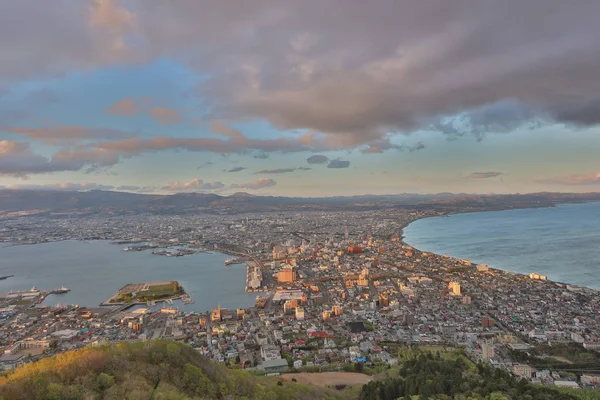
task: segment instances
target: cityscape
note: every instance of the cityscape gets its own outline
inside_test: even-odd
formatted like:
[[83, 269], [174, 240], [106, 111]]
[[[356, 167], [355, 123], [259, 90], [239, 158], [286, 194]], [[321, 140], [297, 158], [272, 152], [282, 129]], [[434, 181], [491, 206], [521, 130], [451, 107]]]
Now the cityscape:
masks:
[[600, 400], [600, 44], [600, 1], [525, 0], [325, 0], [2, 0], [0, 8], [0, 400]]
[[[13, 245], [32, 246], [40, 242], [70, 240], [104, 240], [127, 251], [151, 252], [154, 247], [169, 249], [163, 253], [153, 252], [156, 257], [166, 253], [184, 257], [197, 252], [221, 252], [231, 255], [221, 268], [237, 268], [231, 263], [243, 263], [247, 271], [245, 285], [237, 289], [257, 293], [255, 306], [227, 310], [215, 302], [212, 309], [190, 312], [180, 311], [170, 298], [143, 298], [144, 288], [123, 289], [112, 296], [120, 298], [118, 305], [112, 305], [113, 300], [90, 306], [63, 305], [52, 307], [43, 305], [44, 297], [57, 294], [37, 289], [2, 294], [0, 316], [2, 320], [0, 364], [5, 371], [68, 350], [114, 342], [165, 339], [187, 342], [211, 361], [274, 373], [296, 370], [340, 371], [357, 363], [394, 366], [399, 363], [396, 352], [399, 346], [463, 347], [468, 356], [538, 384], [590, 388], [598, 384], [598, 374], [584, 373], [575, 381], [567, 360], [548, 368], [537, 368], [526, 360], [533, 350], [548, 342], [557, 347], [575, 345], [591, 354], [600, 349], [600, 297], [597, 290], [553, 281], [534, 271], [527, 275], [502, 271], [467, 260], [424, 252], [403, 242], [403, 228], [417, 219], [445, 215], [438, 211], [377, 211], [297, 212], [224, 216], [199, 215], [191, 216], [88, 217], [75, 219], [20, 218], [7, 221], [0, 233], [0, 240]], [[138, 292], [138, 296], [123, 302], [123, 293]]]

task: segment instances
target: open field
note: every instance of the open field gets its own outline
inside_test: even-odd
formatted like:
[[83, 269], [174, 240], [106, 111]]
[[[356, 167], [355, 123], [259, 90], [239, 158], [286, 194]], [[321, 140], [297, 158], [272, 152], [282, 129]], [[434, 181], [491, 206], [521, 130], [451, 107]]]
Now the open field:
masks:
[[341, 385], [363, 385], [369, 382], [373, 379], [372, 377], [364, 374], [352, 372], [324, 372], [322, 373], [293, 373], [280, 375], [282, 376], [280, 377], [290, 382], [294, 377], [299, 382], [306, 383], [321, 387]]
[[180, 284], [176, 281], [163, 281], [161, 282], [139, 283], [126, 285], [114, 294], [102, 304], [125, 304], [143, 302], [154, 300], [164, 300], [177, 298], [185, 293]]

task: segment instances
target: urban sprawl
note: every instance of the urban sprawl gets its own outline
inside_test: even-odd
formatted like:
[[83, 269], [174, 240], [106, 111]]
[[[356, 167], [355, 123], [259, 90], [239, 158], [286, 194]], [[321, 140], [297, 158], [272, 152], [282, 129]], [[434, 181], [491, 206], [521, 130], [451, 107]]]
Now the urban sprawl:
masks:
[[[164, 338], [188, 342], [209, 359], [273, 374], [291, 370], [345, 370], [356, 365], [396, 365], [399, 346], [427, 346], [462, 347], [470, 357], [510, 371], [514, 375], [542, 384], [575, 387], [590, 387], [600, 385], [600, 375], [586, 372], [574, 374], [567, 367], [540, 369], [527, 363], [527, 353], [545, 346], [575, 346], [593, 352], [600, 349], [600, 297], [596, 290], [551, 281], [533, 271], [528, 275], [501, 271], [465, 260], [423, 252], [404, 243], [401, 229], [416, 219], [444, 214], [436, 211], [381, 210], [344, 212], [298, 212], [234, 215], [91, 217], [64, 219], [28, 217], [5, 221], [0, 229], [0, 242], [26, 244], [63, 240], [110, 240], [128, 250], [151, 251], [155, 248], [170, 248], [154, 253], [158, 256], [184, 256], [199, 251], [216, 251], [229, 254], [237, 261], [247, 264], [246, 291], [258, 293], [255, 307], [227, 310], [214, 303], [214, 309], [201, 313], [180, 312], [170, 299], [133, 304], [109, 304], [97, 307], [45, 306], [42, 299], [50, 293], [35, 289], [0, 295], [0, 368], [6, 370], [63, 351], [110, 342]], [[178, 288], [177, 282], [163, 282], [161, 286]], [[114, 294], [120, 299], [129, 298], [123, 293]]]

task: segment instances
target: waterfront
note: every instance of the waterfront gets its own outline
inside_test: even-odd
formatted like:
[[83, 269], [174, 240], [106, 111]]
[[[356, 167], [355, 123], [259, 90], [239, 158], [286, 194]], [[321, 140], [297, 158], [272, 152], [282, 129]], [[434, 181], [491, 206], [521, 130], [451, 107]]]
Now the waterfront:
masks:
[[421, 250], [471, 260], [495, 268], [527, 274], [533, 272], [545, 275], [551, 280], [600, 289], [600, 207], [600, 203], [561, 205], [550, 208], [526, 209], [458, 214], [445, 217], [437, 217], [422, 219], [414, 222], [404, 229], [405, 242]]
[[44, 304], [50, 305], [63, 304], [77, 304], [81, 306], [97, 306], [108, 297], [127, 283], [151, 281], [178, 280], [188, 294], [195, 300], [194, 304], [185, 305], [180, 302], [175, 303], [180, 310], [189, 312], [194, 311], [202, 312], [212, 309], [219, 303], [224, 307], [232, 308], [253, 306], [257, 294], [244, 292], [246, 270], [245, 265], [232, 265], [225, 267], [224, 262], [229, 256], [219, 253], [201, 253], [179, 257], [164, 257], [152, 255], [150, 251], [134, 252], [122, 252], [123, 246], [113, 245], [105, 241], [63, 241], [43, 244], [11, 246], [5, 243], [0, 249], [0, 275], [15, 275], [0, 282], [0, 293], [6, 293], [12, 290], [27, 290], [34, 286], [41, 290], [55, 290], [63, 285], [71, 289], [69, 293], [48, 296]]

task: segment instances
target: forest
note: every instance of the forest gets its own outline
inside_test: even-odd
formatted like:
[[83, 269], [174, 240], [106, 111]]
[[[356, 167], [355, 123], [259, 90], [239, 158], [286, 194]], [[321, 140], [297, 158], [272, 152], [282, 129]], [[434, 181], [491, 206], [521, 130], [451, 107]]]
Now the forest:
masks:
[[94, 347], [87, 347], [80, 350], [67, 352], [26, 365], [0, 377], [0, 400], [65, 400], [94, 399], [117, 400], [177, 400], [200, 399], [287, 400], [342, 399], [335, 391], [293, 382], [283, 382], [277, 378], [259, 377], [242, 370], [229, 368], [209, 361], [189, 345], [157, 339], [157, 341], [123, 343]]

